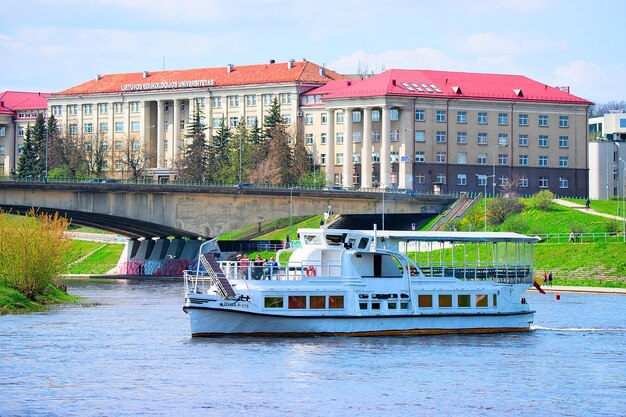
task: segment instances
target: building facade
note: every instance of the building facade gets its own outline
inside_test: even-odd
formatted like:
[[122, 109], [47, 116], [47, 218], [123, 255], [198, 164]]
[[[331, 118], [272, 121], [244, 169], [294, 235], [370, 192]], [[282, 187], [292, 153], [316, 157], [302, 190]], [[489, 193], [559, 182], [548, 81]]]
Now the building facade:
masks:
[[546, 188], [560, 196], [587, 196], [587, 109], [591, 103], [559, 89], [553, 88], [521, 76], [408, 70], [389, 70], [367, 79], [335, 81], [303, 94], [301, 102], [306, 140], [317, 162], [327, 168], [327, 181], [347, 187], [385, 187], [426, 191], [465, 191], [497, 193], [510, 181], [515, 181], [520, 194], [532, 194]]
[[589, 118], [589, 154], [588, 158], [589, 172], [589, 198], [594, 199], [608, 199], [623, 195], [625, 191], [626, 159], [626, 112], [622, 110], [616, 110], [601, 116]]
[[0, 94], [0, 175], [14, 175], [17, 167], [17, 162], [21, 153], [23, 144], [28, 126], [34, 124], [38, 114], [42, 113], [47, 118], [47, 98], [51, 95], [47, 93], [35, 93], [27, 92], [5, 91]]

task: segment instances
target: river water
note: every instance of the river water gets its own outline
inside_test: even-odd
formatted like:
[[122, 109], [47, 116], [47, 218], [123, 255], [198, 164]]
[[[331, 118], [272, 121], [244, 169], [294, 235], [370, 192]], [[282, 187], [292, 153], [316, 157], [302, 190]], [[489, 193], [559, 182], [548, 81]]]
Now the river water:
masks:
[[560, 302], [552, 295], [528, 294], [527, 299], [537, 311], [533, 333], [500, 335], [461, 335], [365, 338], [245, 338], [191, 339], [187, 314], [183, 313], [182, 282], [154, 282], [109, 281], [105, 282], [70, 282], [69, 291], [87, 298], [84, 303], [59, 307], [45, 313], [0, 317], [0, 416], [237, 416], [245, 414], [256, 416], [405, 416], [459, 415], [496, 416], [626, 416], [626, 297], [610, 295], [562, 294]]

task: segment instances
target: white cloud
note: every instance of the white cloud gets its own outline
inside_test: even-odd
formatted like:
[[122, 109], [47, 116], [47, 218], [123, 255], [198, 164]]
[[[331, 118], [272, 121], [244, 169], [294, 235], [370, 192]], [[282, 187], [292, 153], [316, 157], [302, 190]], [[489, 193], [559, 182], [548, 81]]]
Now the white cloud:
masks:
[[422, 47], [411, 50], [390, 50], [377, 54], [368, 54], [361, 50], [352, 53], [338, 58], [330, 62], [328, 66], [332, 69], [341, 73], [356, 73], [359, 68], [364, 71], [371, 72], [380, 72], [383, 67], [387, 69], [396, 68], [442, 69], [452, 69], [457, 68], [458, 64], [441, 51], [436, 49]]

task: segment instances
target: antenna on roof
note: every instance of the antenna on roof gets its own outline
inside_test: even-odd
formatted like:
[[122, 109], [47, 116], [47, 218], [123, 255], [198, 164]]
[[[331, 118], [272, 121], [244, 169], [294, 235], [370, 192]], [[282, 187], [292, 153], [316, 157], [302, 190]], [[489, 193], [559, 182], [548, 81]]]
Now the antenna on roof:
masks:
[[163, 55], [162, 62], [162, 69], [164, 72], [165, 68], [165, 55]]

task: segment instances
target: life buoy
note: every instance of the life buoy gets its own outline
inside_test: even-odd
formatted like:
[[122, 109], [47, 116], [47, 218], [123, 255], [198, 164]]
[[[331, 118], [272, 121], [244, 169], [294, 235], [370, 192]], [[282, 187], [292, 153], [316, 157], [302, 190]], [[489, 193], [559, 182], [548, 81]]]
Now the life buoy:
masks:
[[313, 265], [309, 265], [306, 269], [305, 274], [307, 276], [316, 276], [316, 270], [314, 266]]

